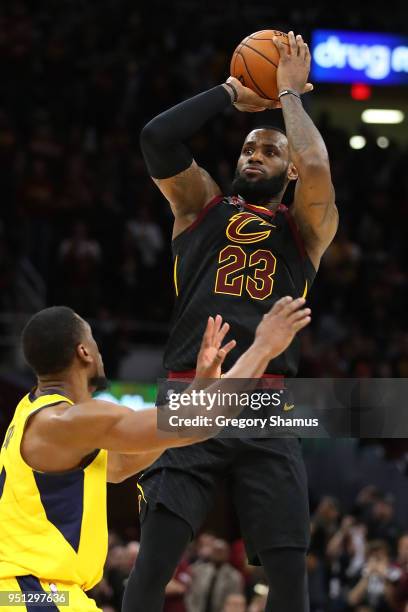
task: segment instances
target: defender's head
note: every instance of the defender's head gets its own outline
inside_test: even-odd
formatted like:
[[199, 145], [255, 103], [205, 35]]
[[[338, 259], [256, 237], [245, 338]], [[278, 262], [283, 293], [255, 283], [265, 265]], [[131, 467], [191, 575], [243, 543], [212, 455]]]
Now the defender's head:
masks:
[[290, 181], [299, 178], [295, 165], [290, 161], [287, 136], [278, 128], [270, 126], [255, 128], [246, 136], [237, 165], [235, 176], [232, 186], [232, 194], [240, 195], [249, 202], [255, 204], [267, 204], [277, 196], [281, 197]]
[[68, 371], [81, 371], [86, 373], [90, 391], [99, 390], [106, 387], [106, 381], [103, 363], [97, 344], [93, 337], [91, 328], [85, 321], [70, 308], [63, 306], [56, 306], [42, 310], [34, 315], [27, 323], [22, 333], [22, 340], [24, 357], [39, 379], [51, 378], [63, 380]]

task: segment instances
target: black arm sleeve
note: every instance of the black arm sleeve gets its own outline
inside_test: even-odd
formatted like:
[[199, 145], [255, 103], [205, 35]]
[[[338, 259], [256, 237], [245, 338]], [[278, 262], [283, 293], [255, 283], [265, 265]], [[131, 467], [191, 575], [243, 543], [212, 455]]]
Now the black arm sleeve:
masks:
[[141, 132], [140, 143], [147, 167], [151, 176], [158, 179], [169, 178], [185, 170], [192, 164], [193, 158], [190, 152], [183, 142], [190, 137], [209, 119], [231, 104], [231, 99], [230, 95], [223, 86], [219, 85], [177, 105], [157, 116], [146, 125]]

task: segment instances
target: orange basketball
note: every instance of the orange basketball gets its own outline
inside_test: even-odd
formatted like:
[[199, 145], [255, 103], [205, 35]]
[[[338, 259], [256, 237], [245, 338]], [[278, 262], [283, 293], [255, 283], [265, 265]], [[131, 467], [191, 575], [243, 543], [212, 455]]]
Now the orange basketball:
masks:
[[278, 50], [273, 42], [273, 37], [279, 37], [283, 42], [289, 46], [287, 34], [276, 30], [263, 30], [254, 33], [248, 36], [238, 45], [233, 54], [230, 66], [230, 74], [240, 80], [244, 86], [248, 87], [264, 98], [278, 100], [276, 73], [279, 61], [279, 54]]

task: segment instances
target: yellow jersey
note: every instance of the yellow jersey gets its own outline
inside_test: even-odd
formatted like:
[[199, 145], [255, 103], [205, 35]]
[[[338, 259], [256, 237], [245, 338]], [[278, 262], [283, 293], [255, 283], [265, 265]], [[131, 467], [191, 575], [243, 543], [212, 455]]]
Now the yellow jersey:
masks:
[[64, 402], [74, 404], [71, 400], [57, 392], [51, 391], [36, 398], [33, 393], [25, 396], [17, 406], [13, 419], [7, 431], [0, 453], [0, 579], [31, 575], [46, 580], [77, 584], [82, 590], [88, 590], [101, 580], [107, 552], [108, 539], [106, 502], [107, 450], [95, 450], [80, 468], [60, 473], [45, 473], [34, 470], [23, 459], [20, 449], [23, 434], [28, 417], [41, 409]]

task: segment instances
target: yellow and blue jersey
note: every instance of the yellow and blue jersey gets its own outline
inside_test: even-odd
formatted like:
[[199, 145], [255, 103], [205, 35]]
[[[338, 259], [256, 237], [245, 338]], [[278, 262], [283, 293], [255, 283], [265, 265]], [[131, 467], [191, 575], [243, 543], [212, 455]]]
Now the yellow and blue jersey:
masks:
[[60, 583], [77, 586], [83, 591], [90, 589], [101, 580], [107, 552], [106, 474], [107, 466], [107, 451], [95, 450], [80, 468], [60, 473], [40, 472], [33, 469], [24, 461], [20, 450], [22, 438], [28, 418], [36, 412], [49, 406], [73, 402], [57, 392], [49, 392], [36, 398], [33, 394], [26, 395], [17, 407], [12, 421], [7, 431], [0, 454], [0, 584], [7, 579], [32, 576], [51, 583]]

